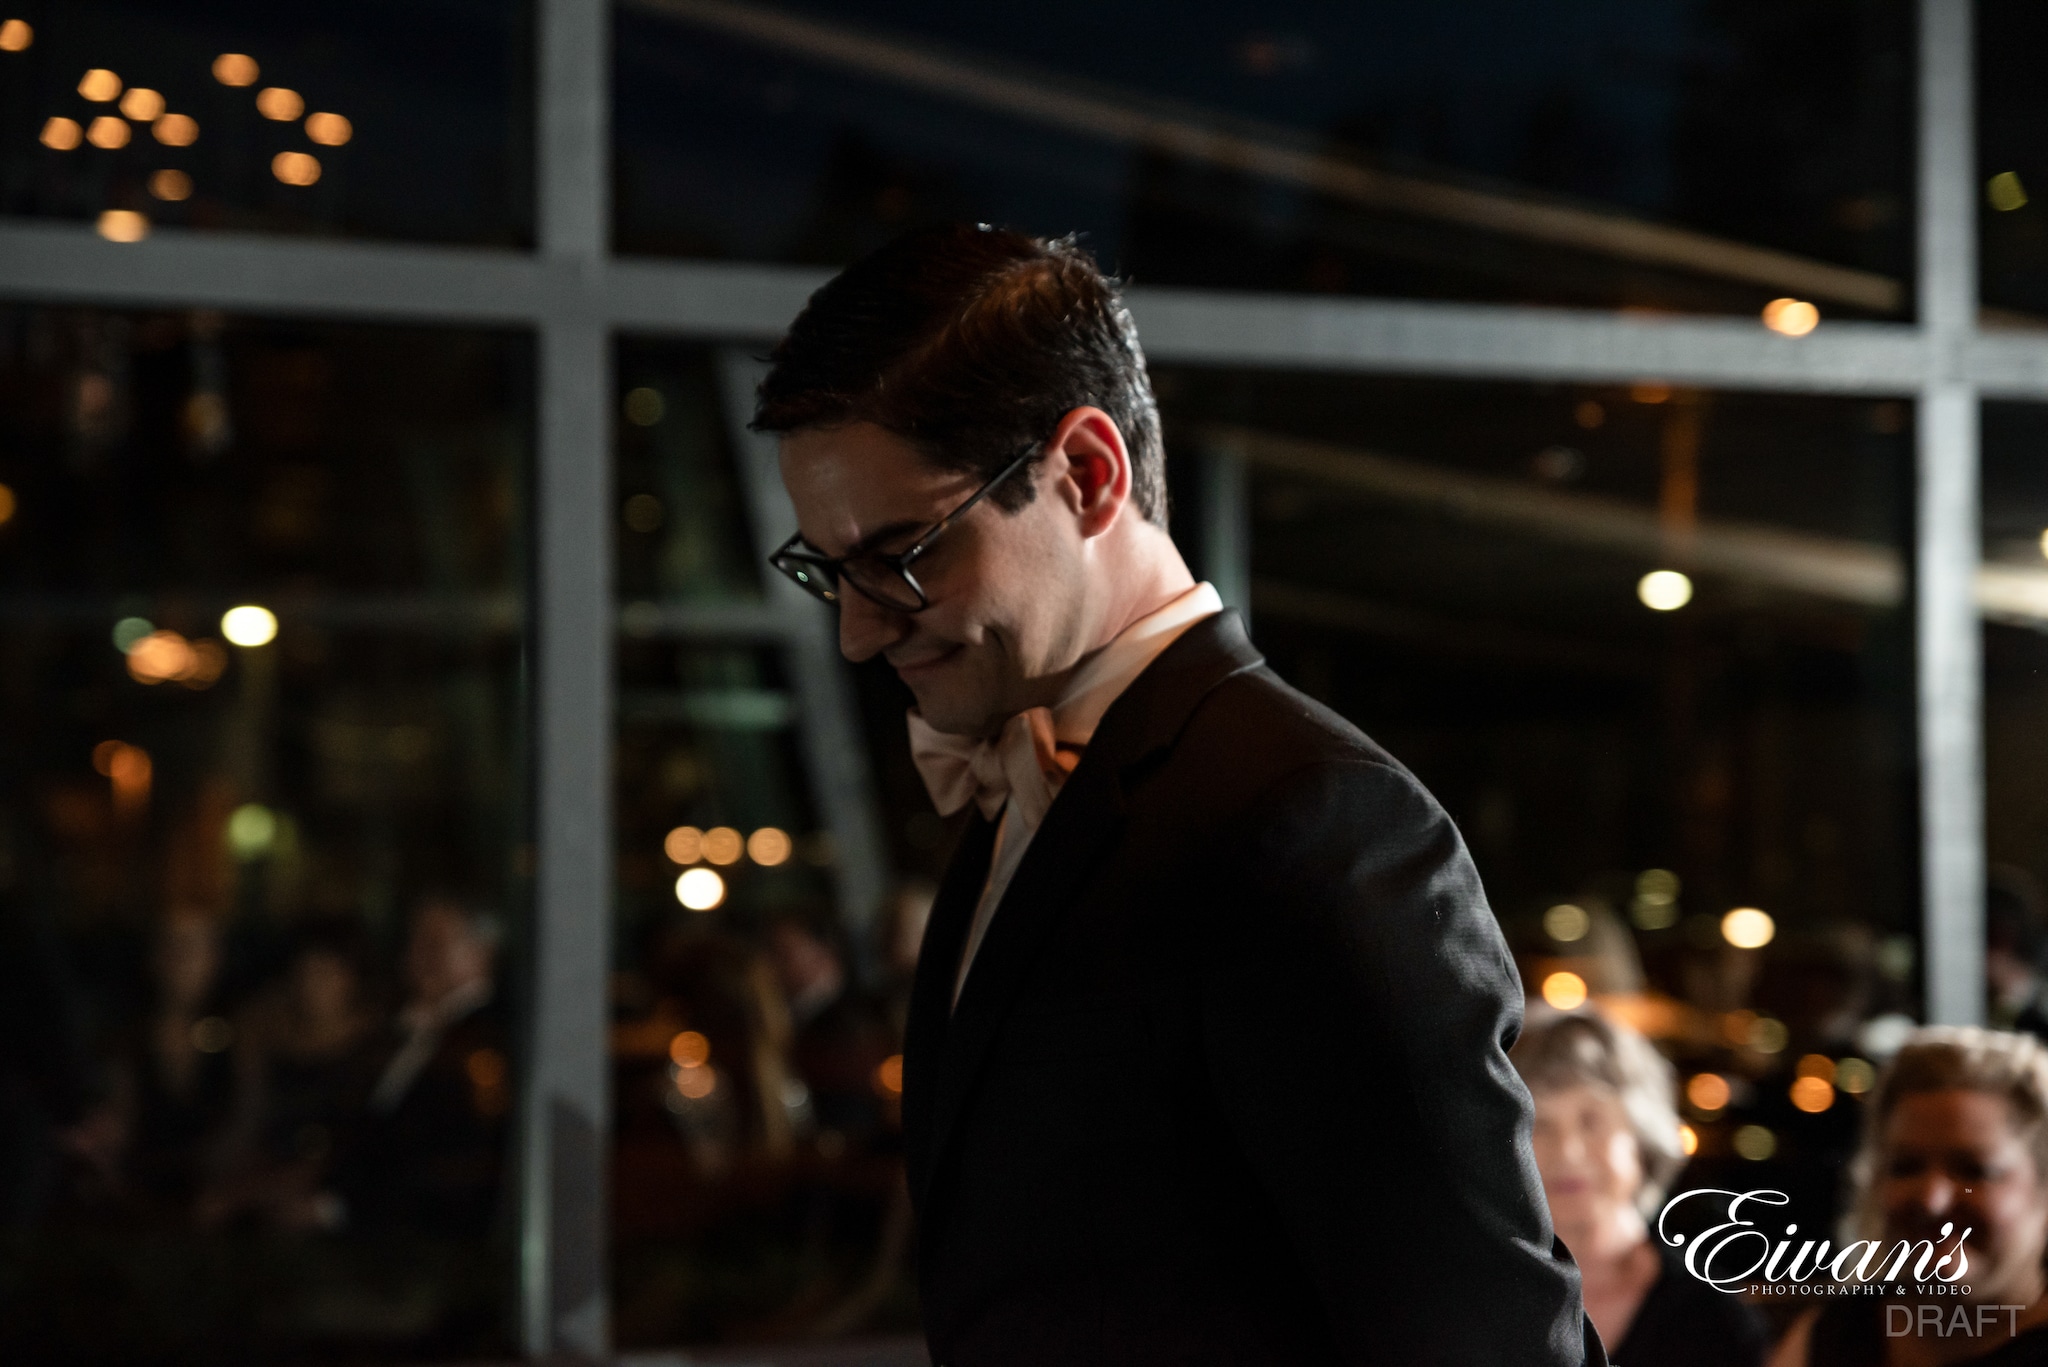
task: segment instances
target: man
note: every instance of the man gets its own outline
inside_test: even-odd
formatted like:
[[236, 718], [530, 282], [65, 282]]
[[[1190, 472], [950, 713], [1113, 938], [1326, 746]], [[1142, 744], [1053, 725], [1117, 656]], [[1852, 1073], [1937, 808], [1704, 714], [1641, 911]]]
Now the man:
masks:
[[755, 425], [781, 434], [781, 468], [800, 526], [773, 563], [839, 608], [843, 653], [888, 660], [913, 693], [912, 748], [940, 809], [977, 808], [930, 917], [907, 1026], [904, 1108], [909, 1177], [919, 1219], [922, 1307], [937, 1364], [1603, 1363], [1581, 1311], [1576, 1270], [1556, 1250], [1529, 1150], [1529, 1101], [1504, 1056], [1521, 1022], [1517, 976], [1456, 830], [1415, 779], [1349, 724], [1279, 682], [1207, 585], [1196, 585], [1168, 535], [1159, 424], [1134, 329], [1112, 286], [1074, 246], [963, 226], [914, 234], [850, 268], [815, 294], [775, 353]]

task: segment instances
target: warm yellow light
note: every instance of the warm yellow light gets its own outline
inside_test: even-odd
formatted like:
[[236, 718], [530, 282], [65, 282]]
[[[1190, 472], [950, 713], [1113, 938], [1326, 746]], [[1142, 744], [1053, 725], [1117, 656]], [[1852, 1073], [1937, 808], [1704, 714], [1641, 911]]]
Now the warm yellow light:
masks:
[[17, 510], [17, 498], [11, 487], [0, 483], [0, 525], [4, 525], [12, 520]]
[[352, 124], [345, 116], [330, 112], [317, 112], [306, 117], [304, 126], [309, 139], [317, 144], [328, 146], [341, 146], [349, 142], [353, 134]]
[[83, 137], [83, 130], [75, 120], [60, 116], [50, 118], [45, 124], [40, 135], [40, 141], [46, 146], [56, 150], [72, 150], [79, 146]]
[[715, 1070], [707, 1066], [678, 1068], [675, 1083], [677, 1091], [686, 1098], [698, 1100], [708, 1096], [716, 1089], [717, 1081]]
[[281, 87], [267, 87], [256, 95], [256, 105], [259, 112], [265, 117], [275, 121], [288, 122], [297, 120], [304, 112], [305, 101], [296, 91]]
[[1638, 382], [1630, 387], [1630, 397], [1638, 403], [1651, 404], [1661, 404], [1670, 400], [1672, 393], [1670, 385], [1660, 382]]
[[702, 860], [704, 832], [693, 826], [680, 826], [671, 830], [664, 839], [663, 846], [665, 855], [673, 862], [679, 865], [696, 864]]
[[1986, 200], [1995, 211], [2010, 212], [2022, 208], [2030, 201], [2017, 172], [2007, 171], [1992, 176], [1986, 184]]
[[1719, 1074], [1708, 1072], [1694, 1075], [1688, 1082], [1686, 1088], [1686, 1098], [1691, 1105], [1703, 1112], [1718, 1112], [1727, 1106], [1731, 1098], [1731, 1088], [1726, 1079]]
[[190, 643], [176, 631], [156, 630], [139, 637], [126, 649], [127, 669], [133, 679], [144, 684], [155, 684], [187, 677], [196, 667], [197, 657]]
[[1638, 581], [1637, 592], [1640, 601], [1652, 610], [1661, 612], [1674, 611], [1683, 607], [1692, 600], [1693, 586], [1689, 576], [1676, 570], [1660, 569], [1646, 574]]
[[1776, 1153], [1777, 1143], [1775, 1134], [1764, 1126], [1752, 1124], [1740, 1127], [1733, 1136], [1732, 1146], [1742, 1158], [1752, 1161], [1766, 1161]]
[[124, 120], [114, 116], [101, 116], [95, 118], [86, 131], [86, 139], [97, 147], [107, 150], [114, 150], [127, 145], [132, 135], [131, 126]]
[[246, 54], [226, 53], [217, 57], [212, 64], [211, 70], [216, 80], [225, 86], [244, 87], [254, 84], [261, 71], [256, 61]]
[[1543, 922], [1545, 933], [1555, 941], [1569, 943], [1583, 938], [1590, 930], [1590, 915], [1582, 908], [1573, 904], [1560, 904], [1551, 907], [1544, 913]]
[[665, 401], [660, 391], [651, 387], [641, 386], [628, 391], [623, 400], [622, 406], [625, 417], [636, 426], [649, 427], [656, 425], [662, 420], [665, 410]]
[[1606, 419], [1606, 413], [1604, 407], [1596, 401], [1588, 399], [1577, 404], [1574, 410], [1574, 419], [1578, 426], [1586, 430], [1596, 429], [1603, 425]]
[[1867, 1091], [1874, 1085], [1876, 1078], [1876, 1069], [1869, 1061], [1854, 1056], [1842, 1058], [1836, 1066], [1835, 1083], [1844, 1092], [1854, 1095], [1859, 1095]]
[[1812, 1076], [1805, 1076], [1796, 1079], [1790, 1087], [1790, 1098], [1795, 1107], [1803, 1112], [1817, 1114], [1826, 1111], [1833, 1105], [1835, 1098], [1835, 1089], [1830, 1082], [1823, 1078]]
[[1585, 980], [1577, 974], [1569, 971], [1556, 971], [1545, 977], [1540, 990], [1544, 1001], [1553, 1008], [1564, 1011], [1574, 1010], [1585, 1003], [1588, 994]]
[[34, 35], [32, 27], [25, 21], [17, 18], [7, 20], [0, 24], [0, 51], [17, 52], [25, 50], [32, 44]]
[[700, 1067], [709, 1061], [711, 1049], [707, 1036], [694, 1030], [679, 1032], [670, 1042], [669, 1054], [673, 1062], [680, 1068]]
[[739, 831], [733, 828], [720, 826], [710, 829], [705, 833], [703, 841], [703, 856], [708, 862], [718, 865], [728, 865], [738, 862], [744, 852], [744, 841]]
[[272, 641], [278, 633], [277, 617], [268, 609], [258, 605], [240, 605], [230, 609], [221, 617], [220, 626], [223, 636], [233, 644], [247, 648], [259, 647]]
[[152, 131], [156, 139], [164, 145], [181, 147], [191, 145], [198, 138], [199, 130], [197, 122], [190, 116], [178, 112], [164, 115], [155, 121]]
[[135, 121], [149, 124], [165, 111], [166, 105], [164, 97], [153, 89], [137, 87], [128, 90], [121, 98], [119, 105], [121, 113]]
[[81, 79], [77, 87], [78, 93], [89, 101], [106, 103], [114, 100], [121, 94], [123, 82], [112, 70], [96, 68], [87, 71]]
[[1745, 949], [1758, 949], [1770, 943], [1775, 934], [1775, 922], [1769, 914], [1757, 908], [1736, 908], [1726, 913], [1722, 919], [1721, 928], [1724, 939], [1732, 946]]
[[321, 166], [317, 159], [310, 154], [292, 151], [277, 153], [272, 162], [273, 175], [282, 183], [299, 187], [309, 186], [317, 182], [321, 174]]
[[1825, 1054], [1809, 1054], [1801, 1057], [1795, 1066], [1795, 1076], [1802, 1078], [1814, 1077], [1832, 1083], [1836, 1068], [1834, 1060]]
[[1814, 330], [1820, 319], [1818, 308], [1810, 302], [1788, 298], [1777, 298], [1765, 305], [1761, 315], [1764, 325], [1772, 331], [1791, 337], [1803, 336]]
[[1699, 1137], [1697, 1131], [1689, 1124], [1681, 1123], [1679, 1127], [1680, 1146], [1684, 1155], [1691, 1156], [1697, 1153], [1699, 1145]]
[[763, 827], [752, 833], [747, 839], [747, 854], [755, 863], [768, 867], [780, 865], [788, 860], [792, 852], [793, 844], [788, 834], [776, 827]]
[[702, 866], [686, 870], [678, 879], [675, 886], [675, 894], [680, 904], [693, 911], [706, 911], [716, 908], [725, 899], [725, 881], [713, 870]]
[[887, 1095], [900, 1096], [903, 1089], [903, 1058], [899, 1053], [885, 1059], [875, 1070], [875, 1080], [878, 1090]]
[[189, 198], [194, 187], [190, 175], [180, 170], [166, 167], [152, 174], [148, 183], [150, 193], [157, 199], [173, 202], [183, 201]]
[[2040, 548], [2045, 559], [2048, 558], [2048, 530], [2044, 530], [2041, 534], [2040, 539]]
[[105, 210], [97, 220], [97, 230], [100, 236], [112, 242], [129, 243], [140, 241], [148, 235], [150, 225], [148, 219], [141, 213], [129, 210]]

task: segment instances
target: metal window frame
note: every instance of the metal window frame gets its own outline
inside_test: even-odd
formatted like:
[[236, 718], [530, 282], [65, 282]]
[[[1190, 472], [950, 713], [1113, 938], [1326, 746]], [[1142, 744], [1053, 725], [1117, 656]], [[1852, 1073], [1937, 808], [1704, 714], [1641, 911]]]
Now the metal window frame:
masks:
[[[521, 1331], [530, 1357], [595, 1362], [608, 1354], [604, 1197], [607, 1129], [606, 956], [609, 943], [612, 653], [610, 441], [612, 337], [630, 331], [743, 343], [775, 337], [824, 276], [794, 267], [621, 259], [610, 253], [610, 0], [538, 0], [538, 249], [529, 253], [161, 230], [139, 244], [111, 244], [76, 225], [0, 222], [0, 299], [120, 306], [198, 306], [255, 313], [531, 328], [539, 340], [535, 643], [537, 877], [532, 1064], [521, 1109]], [[2048, 400], [2048, 340], [1977, 330], [1971, 0], [1919, 0], [1919, 323], [1829, 323], [1803, 339], [1777, 337], [1742, 319], [1633, 317], [1585, 311], [1139, 288], [1130, 300], [1151, 357], [1163, 361], [1506, 380], [1663, 383], [1792, 393], [1894, 395], [1919, 402], [1915, 609], [1928, 1015], [1939, 1022], [1982, 1019], [1983, 764], [1981, 635], [1971, 587], [1978, 567], [1978, 409], [1984, 396]], [[841, 687], [831, 682], [830, 636], [796, 617], [797, 604], [733, 613], [664, 610], [661, 631], [760, 636], [799, 653], [811, 767], [830, 826], [859, 847], [879, 848]], [[1223, 467], [1206, 472], [1207, 520], [1225, 560], [1211, 574], [1243, 585], [1242, 474]], [[841, 877], [848, 896], [878, 897], [882, 872], [878, 863]], [[742, 446], [758, 487], [761, 452]]]

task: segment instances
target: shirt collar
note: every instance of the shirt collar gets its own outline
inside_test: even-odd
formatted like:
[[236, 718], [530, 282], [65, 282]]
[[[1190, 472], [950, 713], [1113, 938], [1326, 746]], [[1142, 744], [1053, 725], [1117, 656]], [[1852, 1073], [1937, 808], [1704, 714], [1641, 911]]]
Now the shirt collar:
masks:
[[1107, 710], [1128, 686], [1192, 624], [1223, 611], [1220, 596], [1211, 584], [1203, 581], [1165, 605], [1132, 623], [1089, 658], [1078, 670], [1052, 708], [1055, 737], [1060, 743], [1088, 745]]

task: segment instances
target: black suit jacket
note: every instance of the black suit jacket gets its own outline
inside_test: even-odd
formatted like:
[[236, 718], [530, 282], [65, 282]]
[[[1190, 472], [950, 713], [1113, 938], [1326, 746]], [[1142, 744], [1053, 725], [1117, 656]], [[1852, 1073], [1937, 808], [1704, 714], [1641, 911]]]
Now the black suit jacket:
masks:
[[1521, 1023], [1519, 979], [1455, 827], [1415, 778], [1346, 721], [1281, 683], [1250, 645], [1234, 612], [1188, 629], [1115, 702], [1037, 833], [988, 928], [956, 1008], [949, 996], [993, 844], [994, 826], [977, 819], [954, 857], [927, 929], [906, 1030], [904, 1111], [909, 1179], [919, 1218], [922, 1308], [935, 1362], [947, 1367], [1072, 1364], [1603, 1364], [1581, 1310], [1577, 1272], [1555, 1243], [1529, 1148], [1530, 1101], [1504, 1055]]

